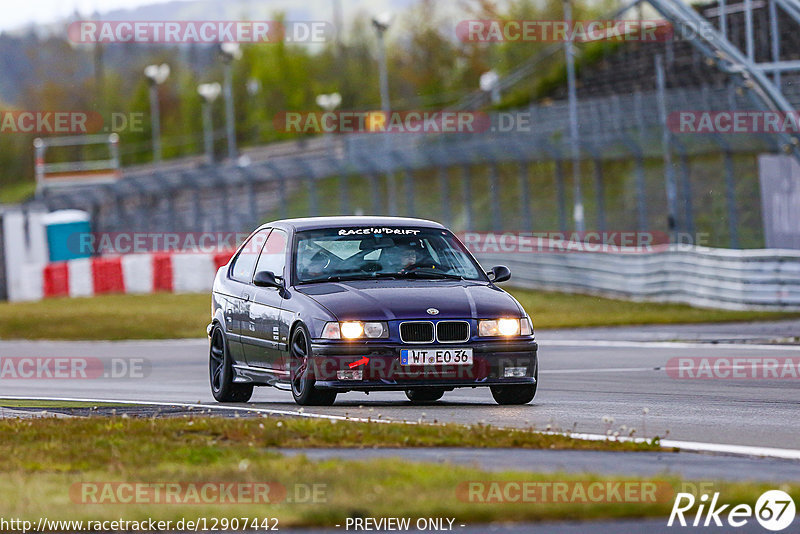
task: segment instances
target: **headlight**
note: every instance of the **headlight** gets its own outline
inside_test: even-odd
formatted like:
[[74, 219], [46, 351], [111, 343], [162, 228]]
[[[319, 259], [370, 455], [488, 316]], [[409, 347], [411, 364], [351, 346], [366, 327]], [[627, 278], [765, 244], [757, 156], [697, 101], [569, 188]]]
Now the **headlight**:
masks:
[[479, 335], [483, 337], [496, 336], [513, 336], [520, 335], [521, 328], [520, 325], [520, 319], [504, 318], [493, 320], [481, 320], [478, 325]]
[[388, 325], [384, 322], [370, 322], [348, 321], [346, 322], [332, 322], [326, 323], [321, 336], [324, 339], [333, 339], [384, 338], [388, 338]]
[[364, 334], [364, 328], [362, 323], [358, 322], [345, 322], [340, 324], [340, 328], [342, 337], [349, 339], [354, 339], [360, 337]]

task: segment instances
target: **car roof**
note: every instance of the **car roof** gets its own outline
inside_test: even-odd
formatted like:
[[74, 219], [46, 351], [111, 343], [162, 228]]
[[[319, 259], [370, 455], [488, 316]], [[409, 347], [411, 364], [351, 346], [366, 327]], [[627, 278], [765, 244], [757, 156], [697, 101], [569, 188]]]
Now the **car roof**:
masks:
[[296, 231], [330, 228], [335, 227], [380, 226], [409, 226], [429, 228], [445, 228], [441, 224], [433, 221], [422, 219], [402, 217], [376, 216], [334, 216], [330, 217], [312, 217], [306, 218], [284, 219], [265, 224], [264, 227], [278, 226], [291, 228]]

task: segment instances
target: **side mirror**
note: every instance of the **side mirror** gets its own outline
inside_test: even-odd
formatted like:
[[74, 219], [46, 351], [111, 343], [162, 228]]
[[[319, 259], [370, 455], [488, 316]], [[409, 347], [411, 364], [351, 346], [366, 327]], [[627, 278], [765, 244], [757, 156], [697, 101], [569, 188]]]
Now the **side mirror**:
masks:
[[253, 281], [254, 285], [261, 287], [270, 287], [281, 288], [283, 287], [282, 283], [278, 281], [274, 274], [270, 271], [260, 271], [255, 274]]
[[503, 282], [509, 280], [511, 277], [511, 272], [508, 267], [501, 265], [492, 268], [490, 272], [488, 273], [492, 282], [495, 283]]

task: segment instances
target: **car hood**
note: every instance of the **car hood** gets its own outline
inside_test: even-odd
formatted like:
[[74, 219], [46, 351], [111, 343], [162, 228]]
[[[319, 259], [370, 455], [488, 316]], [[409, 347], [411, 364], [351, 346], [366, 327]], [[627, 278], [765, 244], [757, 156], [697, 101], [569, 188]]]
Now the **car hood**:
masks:
[[[377, 281], [354, 281], [316, 284], [298, 287], [297, 290], [315, 300], [335, 315], [338, 320], [389, 320], [461, 318], [490, 318], [522, 315], [523, 311], [515, 299], [497, 287], [485, 283], [453, 280], [381, 280]], [[436, 308], [440, 312], [434, 316], [427, 313], [428, 308]]]

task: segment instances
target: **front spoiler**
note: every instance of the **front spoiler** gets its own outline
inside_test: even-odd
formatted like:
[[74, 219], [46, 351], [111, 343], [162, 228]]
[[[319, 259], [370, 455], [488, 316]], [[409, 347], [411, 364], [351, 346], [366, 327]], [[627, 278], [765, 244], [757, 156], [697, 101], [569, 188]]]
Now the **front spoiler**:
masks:
[[[533, 339], [519, 339], [487, 342], [477, 342], [458, 344], [440, 344], [435, 346], [442, 348], [472, 348], [474, 356], [473, 365], [436, 364], [421, 366], [405, 366], [400, 364], [400, 350], [410, 346], [397, 343], [376, 342], [354, 343], [312, 343], [312, 361], [315, 386], [322, 389], [351, 390], [365, 391], [370, 390], [404, 390], [413, 387], [449, 388], [520, 384], [535, 384], [538, 366], [537, 345]], [[340, 380], [336, 374], [341, 370], [363, 370], [363, 380]], [[528, 371], [522, 376], [504, 377], [504, 370], [509, 367], [526, 367]], [[366, 356], [367, 362], [359, 365]]]
[[410, 389], [428, 388], [450, 390], [457, 388], [520, 385], [535, 385], [537, 380], [533, 377], [523, 377], [521, 378], [495, 379], [488, 379], [480, 381], [429, 380], [397, 381], [316, 381], [314, 387], [319, 389], [336, 390], [341, 392], [350, 391], [404, 391]]

